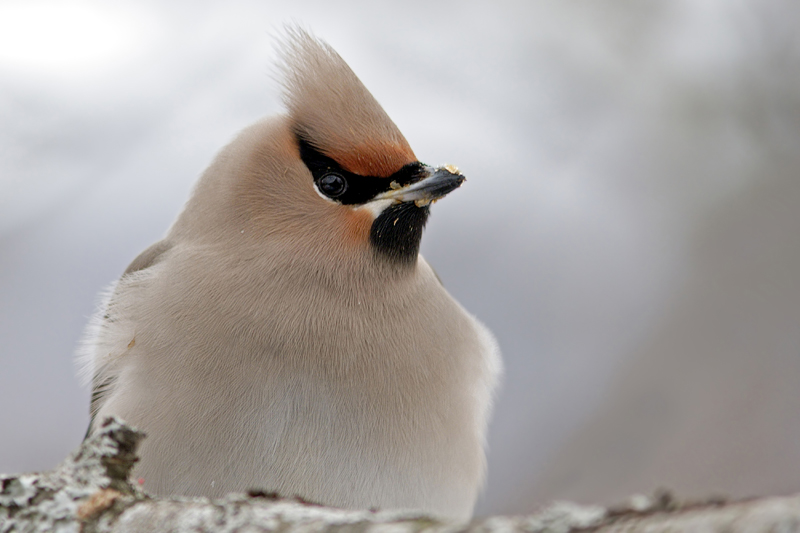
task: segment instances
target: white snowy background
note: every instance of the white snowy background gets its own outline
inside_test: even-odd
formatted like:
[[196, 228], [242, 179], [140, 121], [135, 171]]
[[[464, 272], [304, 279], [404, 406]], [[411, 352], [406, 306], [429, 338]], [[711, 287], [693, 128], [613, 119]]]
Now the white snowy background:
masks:
[[667, 486], [686, 496], [727, 493], [735, 496], [800, 491], [800, 6], [789, 0], [599, 0], [403, 2], [138, 1], [0, 0], [0, 471], [13, 472], [51, 468], [81, 441], [87, 422], [88, 390], [77, 381], [71, 355], [100, 292], [144, 248], [162, 236], [215, 152], [241, 128], [282, 108], [274, 73], [274, 36], [287, 23], [298, 22], [332, 43], [383, 105], [424, 162], [457, 164], [469, 179], [463, 188], [435, 206], [422, 249], [454, 296], [495, 331], [505, 355], [506, 375], [489, 432], [489, 478], [478, 513], [526, 512], [553, 498], [603, 502]]

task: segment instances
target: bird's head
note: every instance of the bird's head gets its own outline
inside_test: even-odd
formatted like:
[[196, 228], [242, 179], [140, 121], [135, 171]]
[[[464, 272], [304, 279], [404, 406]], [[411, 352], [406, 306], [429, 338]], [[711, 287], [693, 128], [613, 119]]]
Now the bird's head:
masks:
[[250, 127], [223, 150], [205, 174], [173, 231], [190, 233], [197, 224], [218, 238], [267, 239], [271, 244], [324, 260], [355, 259], [363, 264], [376, 261], [396, 267], [416, 265], [422, 232], [432, 203], [459, 187], [466, 178], [453, 166], [433, 167], [419, 162], [401, 132], [345, 62], [331, 47], [301, 30], [290, 30], [282, 48], [282, 74], [287, 115], [267, 120]]

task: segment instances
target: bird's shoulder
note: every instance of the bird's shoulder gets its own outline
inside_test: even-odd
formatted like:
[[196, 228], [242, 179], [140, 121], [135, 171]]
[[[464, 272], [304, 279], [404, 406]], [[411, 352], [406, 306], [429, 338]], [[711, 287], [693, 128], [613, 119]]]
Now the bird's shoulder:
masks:
[[[118, 318], [114, 309], [122, 288], [126, 286], [126, 280], [135, 277], [140, 277], [148, 269], [163, 259], [165, 253], [173, 248], [173, 243], [165, 239], [154, 243], [139, 254], [127, 267], [119, 280], [108, 293], [105, 304], [90, 325], [89, 339], [83, 344], [89, 344], [84, 349], [90, 351], [92, 371], [92, 390], [89, 410], [90, 414], [90, 421], [86, 436], [88, 437], [94, 424], [97, 413], [101, 408], [105, 399], [113, 389], [116, 381], [116, 374], [113, 370], [113, 366], [107, 359], [114, 355], [114, 351], [108, 350], [98, 350], [101, 346], [106, 349], [110, 343], [109, 337], [114, 337], [114, 325]], [[98, 353], [108, 354], [106, 358], [98, 358]], [[128, 348], [132, 347], [135, 340], [128, 341]]]
[[146, 269], [156, 263], [163, 255], [166, 252], [173, 248], [173, 243], [165, 239], [157, 242], [148, 247], [135, 258], [124, 271], [123, 276]]

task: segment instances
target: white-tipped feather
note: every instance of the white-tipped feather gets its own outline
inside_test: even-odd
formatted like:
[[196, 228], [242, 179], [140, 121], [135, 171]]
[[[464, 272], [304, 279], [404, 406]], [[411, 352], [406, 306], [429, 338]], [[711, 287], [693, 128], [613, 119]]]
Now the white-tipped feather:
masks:
[[98, 295], [96, 309], [85, 328], [76, 350], [77, 375], [82, 385], [90, 385], [102, 361], [99, 351], [98, 341], [105, 326], [104, 316], [109, 302], [116, 288], [118, 281], [114, 281]]

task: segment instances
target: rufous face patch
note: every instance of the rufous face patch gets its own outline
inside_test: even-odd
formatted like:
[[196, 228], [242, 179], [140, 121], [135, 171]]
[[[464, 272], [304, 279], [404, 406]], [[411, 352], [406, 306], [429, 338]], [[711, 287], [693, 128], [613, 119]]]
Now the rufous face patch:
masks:
[[369, 242], [369, 238], [371, 227], [374, 221], [374, 214], [368, 209], [363, 207], [359, 208], [354, 208], [346, 206], [340, 206], [340, 210], [343, 220], [343, 234], [347, 242], [358, 245], [367, 245]]
[[333, 158], [345, 169], [351, 172], [365, 176], [389, 177], [405, 165], [416, 161], [416, 157], [410, 147], [406, 144], [402, 144], [386, 142], [372, 142], [361, 144], [345, 153], [328, 153], [327, 155]]

